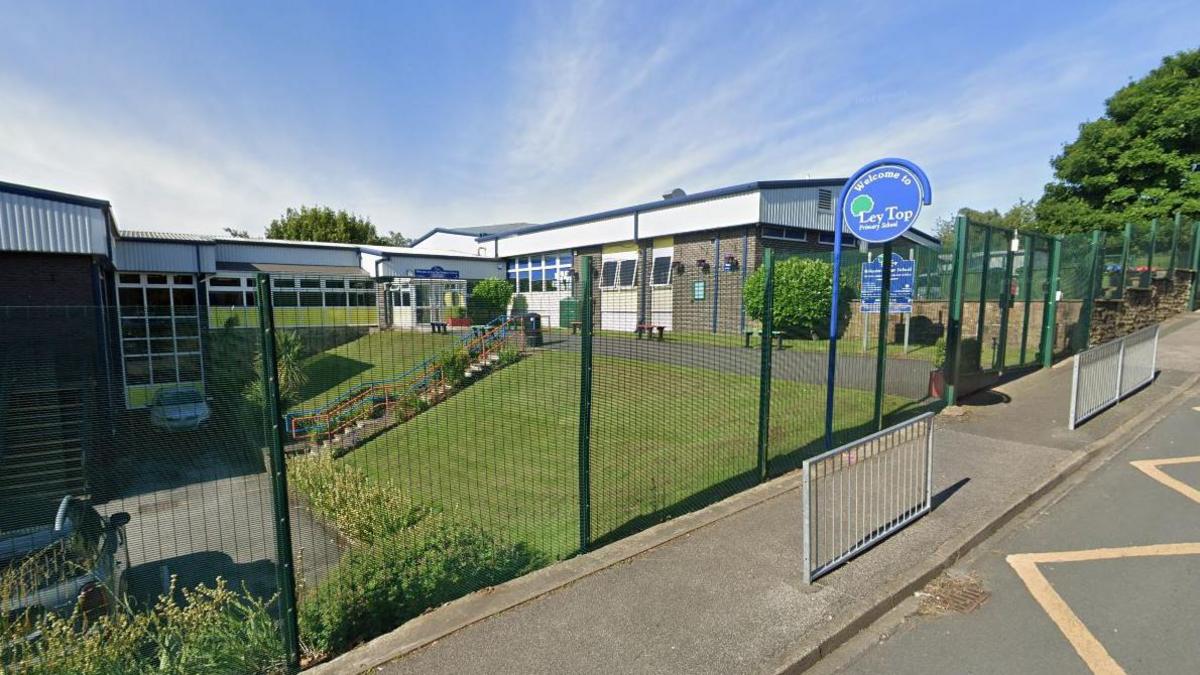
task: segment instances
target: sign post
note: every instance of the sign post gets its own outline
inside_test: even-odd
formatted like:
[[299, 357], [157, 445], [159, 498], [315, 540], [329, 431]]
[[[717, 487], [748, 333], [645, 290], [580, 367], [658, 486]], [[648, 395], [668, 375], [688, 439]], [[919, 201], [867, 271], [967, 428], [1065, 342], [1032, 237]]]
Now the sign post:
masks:
[[[830, 341], [828, 354], [825, 441], [827, 449], [833, 449], [833, 432], [838, 338], [840, 325], [839, 308], [841, 255], [843, 226], [861, 241], [868, 243], [887, 243], [903, 235], [915, 222], [923, 205], [931, 204], [932, 197], [931, 188], [925, 173], [909, 160], [895, 158], [884, 158], [866, 164], [850, 178], [840, 191], [834, 217], [834, 235], [832, 301], [829, 332]], [[880, 282], [888, 278], [889, 292], [892, 261], [890, 255], [881, 256]]]

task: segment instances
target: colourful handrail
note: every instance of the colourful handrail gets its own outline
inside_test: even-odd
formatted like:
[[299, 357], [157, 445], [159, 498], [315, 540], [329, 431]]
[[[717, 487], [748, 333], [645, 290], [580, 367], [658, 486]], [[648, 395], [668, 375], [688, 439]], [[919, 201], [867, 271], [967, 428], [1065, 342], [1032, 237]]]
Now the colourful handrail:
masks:
[[[359, 420], [372, 416], [381, 407], [387, 408], [392, 402], [410, 395], [419, 395], [427, 391], [432, 383], [444, 379], [436, 354], [395, 378], [362, 383], [354, 386], [323, 407], [290, 412], [285, 415], [285, 427], [292, 439], [331, 437]], [[480, 329], [463, 336], [452, 349], [465, 349], [472, 359], [486, 357], [495, 343], [507, 341], [514, 319], [502, 316], [493, 320]]]

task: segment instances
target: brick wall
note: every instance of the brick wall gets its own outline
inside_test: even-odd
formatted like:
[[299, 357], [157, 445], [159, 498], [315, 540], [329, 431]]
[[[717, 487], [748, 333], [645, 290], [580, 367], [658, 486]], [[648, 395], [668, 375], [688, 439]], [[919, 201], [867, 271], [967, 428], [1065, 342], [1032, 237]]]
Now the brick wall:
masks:
[[92, 287], [92, 259], [88, 256], [0, 252], [0, 306], [85, 306], [95, 304]]
[[[752, 272], [757, 266], [760, 253], [755, 227], [738, 227], [675, 236], [674, 259], [683, 264], [683, 269], [673, 274], [672, 293], [674, 330], [703, 332], [712, 330], [715, 310], [717, 332], [739, 332], [744, 324], [742, 288], [744, 276]], [[694, 283], [702, 280], [706, 286], [704, 300], [694, 300]], [[734, 259], [733, 271], [724, 271], [725, 259], [730, 256]], [[703, 270], [696, 263], [702, 259], [708, 262], [708, 270]]]
[[1191, 286], [1195, 281], [1196, 273], [1190, 270], [1176, 270], [1173, 277], [1152, 280], [1149, 288], [1125, 288], [1124, 298], [1117, 300], [1097, 300], [1093, 312], [1090, 334], [1090, 344], [1097, 345], [1128, 334], [1144, 327], [1158, 323], [1174, 315], [1188, 311], [1187, 303], [1190, 297]]

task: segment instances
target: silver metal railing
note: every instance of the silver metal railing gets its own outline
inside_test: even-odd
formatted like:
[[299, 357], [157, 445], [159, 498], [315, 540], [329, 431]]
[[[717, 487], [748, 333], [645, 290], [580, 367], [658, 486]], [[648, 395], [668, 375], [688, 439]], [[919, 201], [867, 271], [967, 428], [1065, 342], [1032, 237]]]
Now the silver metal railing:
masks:
[[1153, 380], [1155, 373], [1159, 325], [1154, 325], [1074, 355], [1069, 422], [1069, 428], [1073, 430], [1081, 422], [1098, 414], [1129, 394]]
[[934, 413], [925, 414], [809, 459], [803, 463], [803, 549], [805, 582], [810, 583], [931, 510]]

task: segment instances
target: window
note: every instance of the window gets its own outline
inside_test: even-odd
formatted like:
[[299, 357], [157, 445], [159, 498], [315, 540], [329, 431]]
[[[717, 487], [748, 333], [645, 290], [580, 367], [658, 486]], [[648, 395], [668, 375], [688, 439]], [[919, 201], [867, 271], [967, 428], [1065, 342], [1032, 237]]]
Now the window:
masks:
[[807, 241], [807, 231], [799, 228], [789, 227], [764, 227], [762, 231], [762, 236], [766, 238], [783, 239], [798, 241]]
[[832, 210], [832, 191], [827, 189], [818, 189], [817, 196], [817, 202], [818, 210], [827, 211]]
[[[202, 381], [202, 351], [195, 282], [193, 275], [123, 273], [118, 275], [117, 290], [118, 311], [120, 318], [122, 360], [126, 386], [171, 384]], [[214, 292], [218, 299], [241, 302], [243, 290], [237, 287], [238, 279], [223, 279]]]
[[537, 292], [563, 290], [569, 290], [569, 286], [559, 283], [560, 273], [571, 270], [572, 255], [568, 252], [518, 257], [506, 261], [506, 277], [513, 282], [518, 292]]
[[[818, 239], [820, 243], [828, 245], [834, 245], [834, 232], [820, 232]], [[854, 236], [843, 233], [842, 242], [843, 247], [852, 247], [857, 246], [858, 242]]]
[[618, 282], [621, 287], [634, 286], [637, 258], [619, 261], [618, 278]]
[[657, 256], [653, 258], [652, 280], [653, 285], [666, 285], [670, 283], [672, 256]]
[[611, 287], [615, 286], [617, 267], [619, 262], [615, 261], [604, 261], [601, 270], [601, 287]]

